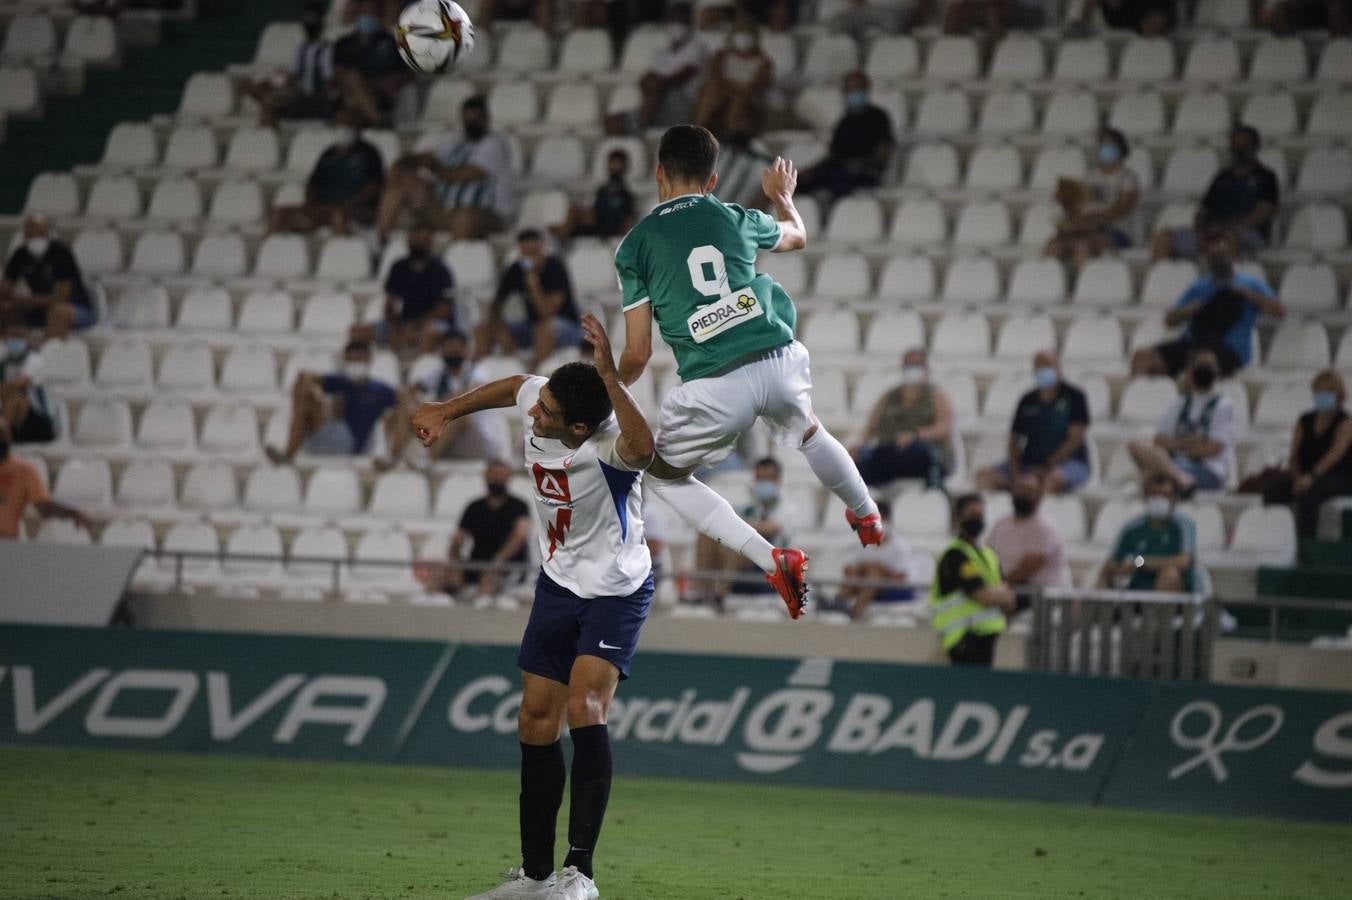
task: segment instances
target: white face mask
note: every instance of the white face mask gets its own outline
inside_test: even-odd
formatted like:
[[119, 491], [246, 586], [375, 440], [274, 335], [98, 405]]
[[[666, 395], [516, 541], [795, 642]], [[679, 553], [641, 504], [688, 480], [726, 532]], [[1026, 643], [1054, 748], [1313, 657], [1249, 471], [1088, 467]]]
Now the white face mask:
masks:
[[927, 379], [927, 372], [925, 368], [921, 366], [904, 366], [901, 375], [901, 384], [909, 386], [923, 384]]
[[1156, 495], [1148, 497], [1145, 502], [1148, 517], [1155, 520], [1162, 520], [1168, 518], [1172, 512], [1172, 502], [1170, 498]]
[[40, 257], [44, 255], [50, 246], [50, 239], [46, 237], [34, 237], [26, 240], [25, 246], [33, 256]]
[[369, 378], [370, 372], [370, 364], [362, 362], [349, 362], [344, 365], [344, 372], [348, 379], [355, 382], [365, 381]]

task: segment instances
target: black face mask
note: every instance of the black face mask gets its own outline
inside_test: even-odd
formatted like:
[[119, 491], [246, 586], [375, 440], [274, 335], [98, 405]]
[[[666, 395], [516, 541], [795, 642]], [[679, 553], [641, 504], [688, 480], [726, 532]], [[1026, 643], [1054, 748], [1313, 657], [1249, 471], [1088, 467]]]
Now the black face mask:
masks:
[[487, 485], [487, 491], [490, 497], [500, 497], [506, 495], [507, 491], [507, 485], [494, 483]]
[[472, 141], [476, 141], [484, 137], [487, 132], [486, 124], [474, 122], [475, 123], [467, 122], [464, 125], [464, 130], [467, 137]]
[[1255, 157], [1254, 151], [1247, 147], [1234, 146], [1231, 149], [1232, 160], [1236, 166], [1246, 166], [1252, 163]]
[[1027, 518], [1033, 515], [1036, 510], [1036, 503], [1032, 498], [1026, 497], [1014, 497], [1012, 504], [1015, 515], [1020, 518]]
[[1192, 375], [1192, 379], [1194, 386], [1203, 391], [1209, 390], [1215, 382], [1217, 376], [1217, 372], [1215, 368], [1209, 365], [1199, 365], [1193, 369]]
[[430, 256], [430, 249], [422, 247], [414, 247], [409, 249], [409, 256], [418, 260], [424, 260]]
[[443, 361], [447, 368], [455, 370], [461, 368], [466, 358], [462, 355], [443, 355]]
[[1212, 276], [1220, 280], [1227, 280], [1233, 275], [1234, 265], [1229, 259], [1223, 260], [1212, 260], [1208, 262], [1208, 270]]
[[970, 540], [975, 540], [984, 530], [985, 524], [984, 517], [980, 516], [971, 516], [961, 520], [960, 525], [961, 533]]

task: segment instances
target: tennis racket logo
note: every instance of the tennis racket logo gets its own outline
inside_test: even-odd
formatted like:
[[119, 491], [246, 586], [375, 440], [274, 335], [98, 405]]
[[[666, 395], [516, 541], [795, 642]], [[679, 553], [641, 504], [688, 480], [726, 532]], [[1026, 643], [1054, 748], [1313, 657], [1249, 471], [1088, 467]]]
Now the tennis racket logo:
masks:
[[[1172, 768], [1167, 777], [1172, 781], [1203, 765], [1209, 768], [1216, 783], [1225, 783], [1230, 776], [1223, 757], [1226, 752], [1250, 752], [1263, 746], [1274, 738], [1284, 723], [1284, 713], [1281, 707], [1271, 704], [1256, 706], [1239, 715], [1222, 734], [1223, 713], [1215, 703], [1207, 700], [1196, 700], [1180, 708], [1171, 722], [1170, 736], [1177, 747], [1198, 751], [1197, 755]], [[1199, 732], [1190, 721], [1203, 723]]]

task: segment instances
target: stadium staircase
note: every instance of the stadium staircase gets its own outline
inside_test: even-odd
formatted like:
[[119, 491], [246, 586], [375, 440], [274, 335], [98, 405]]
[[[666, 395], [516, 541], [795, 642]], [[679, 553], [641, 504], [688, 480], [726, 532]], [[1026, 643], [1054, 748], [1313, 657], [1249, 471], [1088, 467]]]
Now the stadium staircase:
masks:
[[185, 82], [195, 71], [219, 69], [251, 59], [263, 28], [275, 19], [299, 17], [303, 0], [199, 0], [195, 20], [164, 20], [158, 46], [132, 50], [121, 68], [90, 73], [81, 95], [49, 98], [43, 118], [9, 121], [6, 139], [0, 147], [0, 214], [18, 214], [32, 180], [41, 171], [69, 169], [98, 162], [111, 129], [120, 121], [146, 120], [154, 115], [173, 112], [180, 100]]

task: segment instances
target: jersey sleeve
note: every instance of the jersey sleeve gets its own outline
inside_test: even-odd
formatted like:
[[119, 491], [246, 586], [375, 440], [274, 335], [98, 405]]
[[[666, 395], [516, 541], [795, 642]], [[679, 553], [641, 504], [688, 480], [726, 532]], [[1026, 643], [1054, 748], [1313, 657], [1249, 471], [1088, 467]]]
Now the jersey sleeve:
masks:
[[646, 466], [633, 464], [623, 459], [619, 451], [617, 444], [621, 434], [617, 426], [612, 422], [593, 438], [595, 444], [597, 456], [600, 461], [613, 468], [629, 472], [639, 472], [644, 470]]
[[542, 376], [528, 376], [518, 391], [516, 399], [517, 410], [525, 417], [538, 399], [542, 387], [548, 383], [548, 379]]
[[771, 216], [763, 211], [755, 209], [744, 209], [743, 232], [748, 239], [754, 242], [758, 249], [767, 250], [772, 250], [779, 244], [782, 234], [782, 229], [779, 223]]
[[636, 307], [649, 301], [650, 297], [646, 280], [639, 268], [637, 257], [637, 240], [632, 233], [621, 242], [616, 252], [615, 263], [618, 285], [622, 295], [622, 308], [626, 310]]

